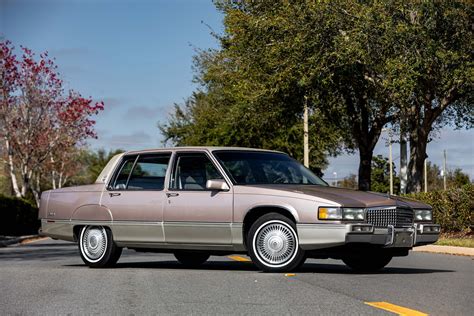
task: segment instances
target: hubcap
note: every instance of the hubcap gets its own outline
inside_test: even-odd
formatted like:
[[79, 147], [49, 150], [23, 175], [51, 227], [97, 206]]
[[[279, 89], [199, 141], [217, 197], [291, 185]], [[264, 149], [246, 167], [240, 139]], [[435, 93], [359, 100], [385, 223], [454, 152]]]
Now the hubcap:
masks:
[[257, 232], [255, 239], [255, 246], [258, 256], [267, 263], [271, 265], [278, 265], [283, 264], [288, 261], [294, 256], [297, 246], [296, 236], [291, 228], [283, 222], [278, 221], [264, 224]]
[[107, 246], [107, 236], [104, 228], [100, 227], [90, 227], [86, 228], [82, 235], [81, 242], [83, 253], [87, 258], [93, 261], [98, 261], [104, 254], [106, 250]]

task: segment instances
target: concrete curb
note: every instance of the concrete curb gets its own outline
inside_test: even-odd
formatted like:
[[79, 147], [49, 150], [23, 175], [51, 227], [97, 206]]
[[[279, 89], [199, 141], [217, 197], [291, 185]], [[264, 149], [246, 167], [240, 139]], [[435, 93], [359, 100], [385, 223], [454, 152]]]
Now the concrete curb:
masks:
[[434, 253], [441, 254], [446, 254], [464, 256], [474, 256], [474, 248], [463, 247], [447, 246], [431, 245], [427, 245], [425, 246], [421, 246], [413, 248], [413, 251], [420, 252]]
[[12, 237], [12, 238], [5, 240], [0, 241], [0, 248], [6, 247], [11, 245], [18, 244], [28, 239], [37, 238], [41, 236], [39, 235], [28, 235], [26, 236]]

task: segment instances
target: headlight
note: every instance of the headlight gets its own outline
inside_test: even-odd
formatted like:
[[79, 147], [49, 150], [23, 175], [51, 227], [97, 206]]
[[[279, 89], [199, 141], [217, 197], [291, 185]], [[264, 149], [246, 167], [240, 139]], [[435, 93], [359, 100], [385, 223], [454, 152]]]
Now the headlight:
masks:
[[365, 217], [364, 218], [365, 210], [362, 208], [350, 208], [328, 207], [320, 207], [318, 213], [318, 218], [324, 220], [338, 220], [359, 221], [363, 221]]
[[337, 207], [320, 207], [319, 210], [318, 215], [319, 219], [332, 220], [341, 220], [342, 218], [342, 209]]
[[343, 211], [343, 219], [345, 220], [360, 221], [364, 220], [364, 218], [365, 210], [362, 208], [344, 208]]
[[432, 210], [414, 210], [414, 215], [415, 221], [431, 221], [432, 219]]

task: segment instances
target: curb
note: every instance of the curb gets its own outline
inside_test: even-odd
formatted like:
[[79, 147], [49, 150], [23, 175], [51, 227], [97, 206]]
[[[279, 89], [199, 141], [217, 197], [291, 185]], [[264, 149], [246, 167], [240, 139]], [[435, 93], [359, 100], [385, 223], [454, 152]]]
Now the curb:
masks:
[[40, 237], [40, 235], [28, 235], [26, 236], [14, 237], [10, 239], [6, 240], [0, 241], [0, 248], [3, 248], [11, 245], [18, 244], [26, 240]]
[[465, 256], [474, 257], [474, 248], [462, 247], [449, 246], [431, 245], [427, 245], [425, 246], [420, 246], [413, 248], [413, 251], [418, 252], [422, 252], [440, 254], [447, 254], [452, 255]]

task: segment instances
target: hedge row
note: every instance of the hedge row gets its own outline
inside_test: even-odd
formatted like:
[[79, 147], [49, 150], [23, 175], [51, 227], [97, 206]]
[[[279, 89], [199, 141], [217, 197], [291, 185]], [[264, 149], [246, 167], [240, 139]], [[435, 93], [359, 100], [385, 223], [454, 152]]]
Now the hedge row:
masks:
[[441, 225], [443, 232], [465, 232], [474, 229], [474, 184], [469, 184], [459, 188], [454, 188], [443, 191], [436, 191], [424, 193], [410, 194], [406, 196], [426, 203], [433, 207], [433, 215], [436, 223]]
[[7, 236], [16, 236], [37, 234], [40, 226], [40, 222], [38, 219], [38, 208], [27, 201], [22, 199], [0, 195], [0, 235]]

